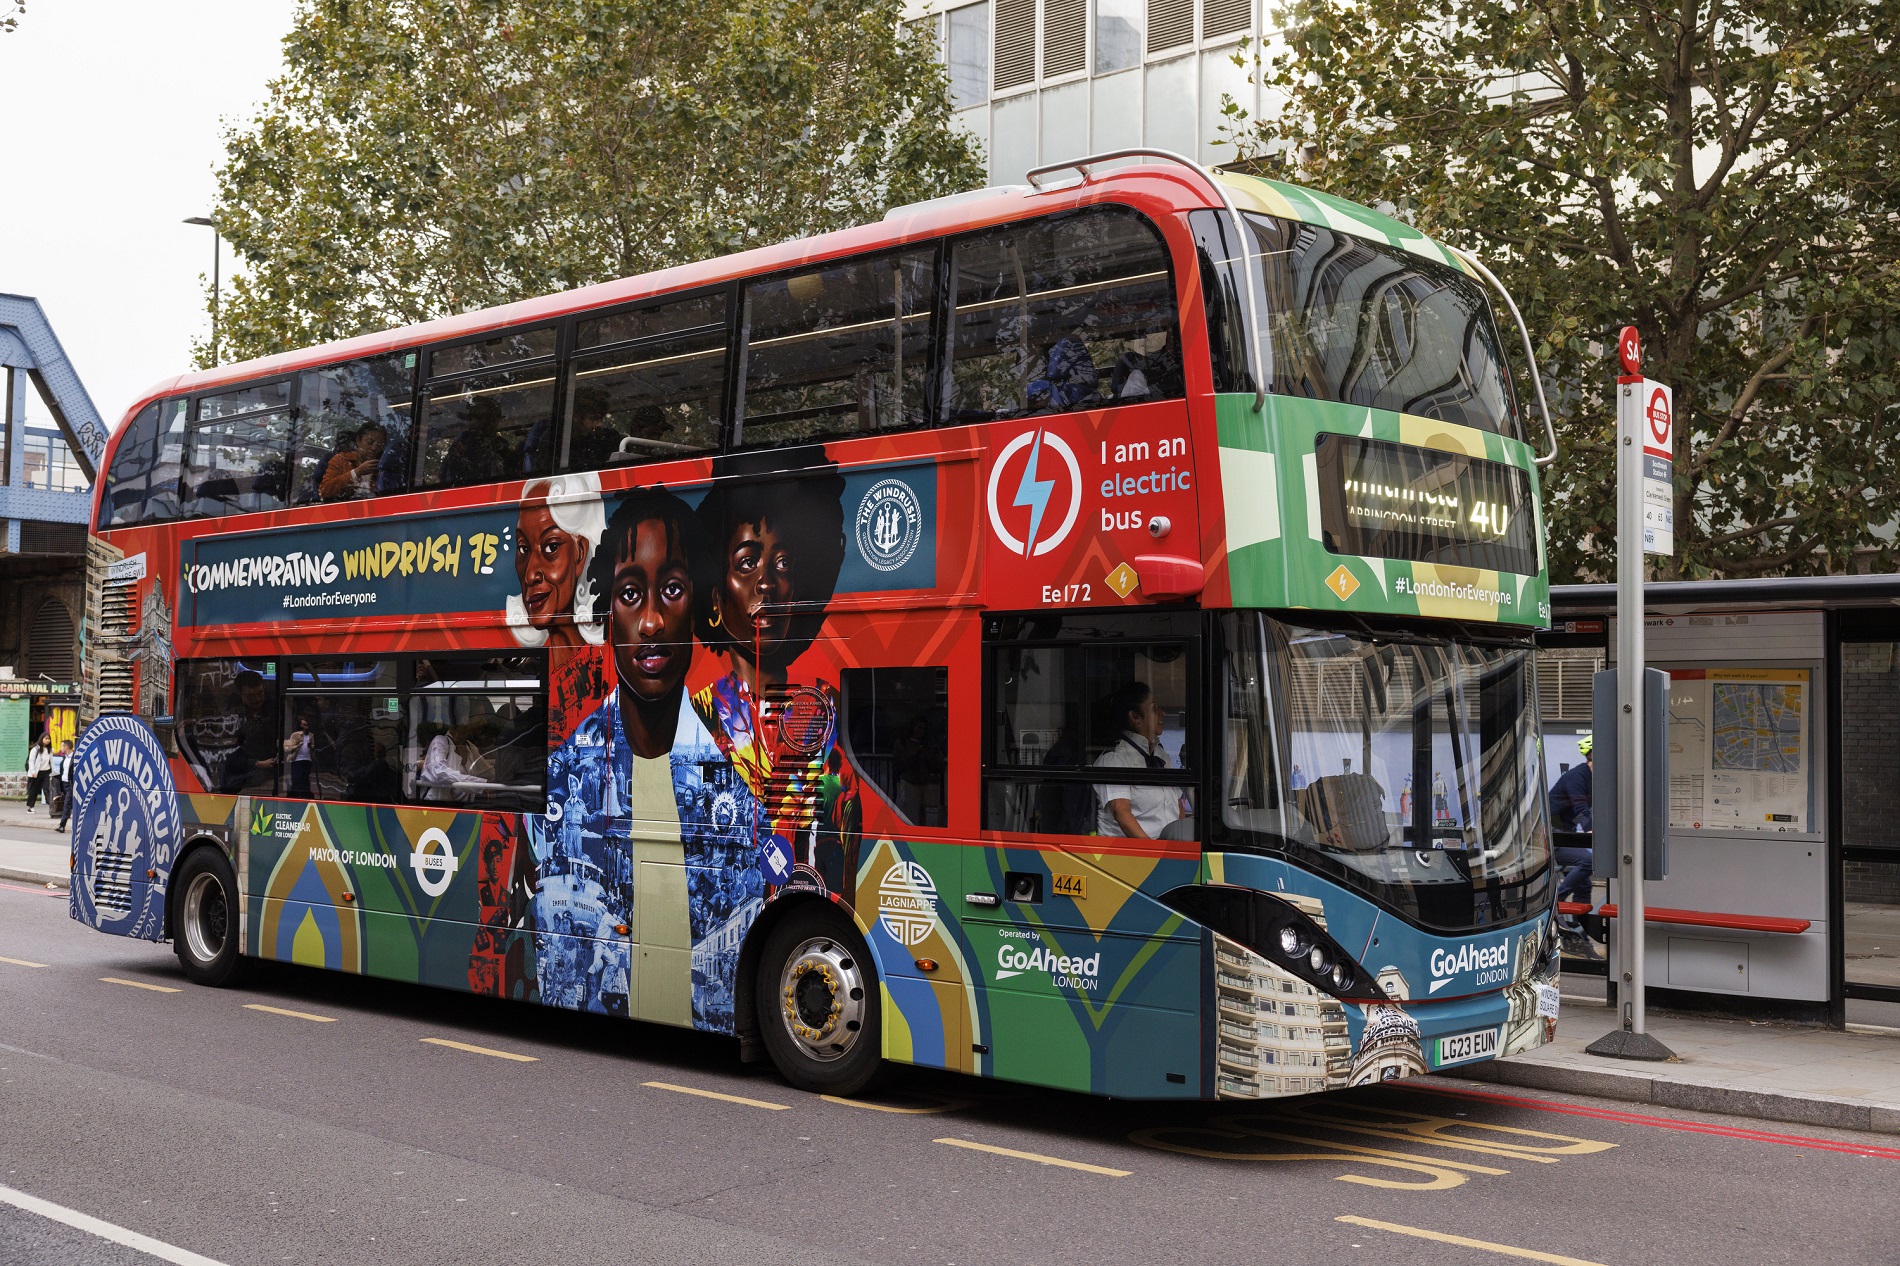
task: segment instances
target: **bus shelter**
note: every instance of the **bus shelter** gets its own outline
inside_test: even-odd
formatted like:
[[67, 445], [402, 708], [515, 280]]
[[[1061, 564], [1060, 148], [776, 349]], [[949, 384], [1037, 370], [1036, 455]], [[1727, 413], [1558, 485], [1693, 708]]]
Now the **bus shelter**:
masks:
[[[1647, 662], [1671, 675], [1669, 719], [1670, 872], [1646, 886], [1648, 983], [1656, 1000], [1844, 1024], [1847, 998], [1900, 1001], [1900, 575], [1651, 583], [1645, 587]], [[1578, 740], [1591, 729], [1590, 676], [1615, 661], [1615, 587], [1607, 584], [1553, 587], [1552, 630], [1540, 636], [1540, 693], [1549, 781], [1580, 760]], [[1593, 905], [1606, 899], [1600, 879]]]

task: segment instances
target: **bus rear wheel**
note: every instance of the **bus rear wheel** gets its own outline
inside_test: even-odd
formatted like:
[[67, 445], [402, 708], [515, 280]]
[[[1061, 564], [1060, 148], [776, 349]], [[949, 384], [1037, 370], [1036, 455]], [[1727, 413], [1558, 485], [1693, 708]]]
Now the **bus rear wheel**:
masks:
[[768, 935], [758, 974], [757, 1012], [763, 1042], [775, 1066], [791, 1085], [810, 1092], [846, 1096], [861, 1092], [873, 1082], [881, 1068], [881, 1003], [875, 970], [862, 939], [844, 917], [830, 908], [813, 903], [788, 914]]
[[173, 891], [177, 894], [173, 925], [175, 950], [184, 974], [196, 984], [220, 988], [235, 983], [241, 963], [238, 929], [238, 901], [236, 879], [228, 861], [216, 847], [202, 847], [189, 854], [173, 877]]

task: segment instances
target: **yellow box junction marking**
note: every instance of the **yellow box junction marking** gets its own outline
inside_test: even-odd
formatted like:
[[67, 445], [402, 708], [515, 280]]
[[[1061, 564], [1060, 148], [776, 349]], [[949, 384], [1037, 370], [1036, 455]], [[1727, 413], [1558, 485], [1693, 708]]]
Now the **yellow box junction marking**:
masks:
[[[1373, 1147], [1333, 1138], [1315, 1137], [1321, 1132], [1385, 1138], [1424, 1149], [1442, 1149], [1547, 1165], [1563, 1158], [1609, 1150], [1614, 1144], [1527, 1129], [1351, 1104], [1287, 1105], [1281, 1108], [1216, 1117], [1203, 1126], [1152, 1127], [1131, 1132], [1130, 1140], [1147, 1147], [1205, 1158], [1256, 1161], [1335, 1161], [1370, 1167], [1384, 1174], [1394, 1170], [1421, 1175], [1423, 1180], [1349, 1173], [1334, 1175], [1337, 1181], [1400, 1190], [1446, 1190], [1463, 1185], [1471, 1174], [1501, 1176], [1508, 1169], [1447, 1158], [1424, 1151]], [[1290, 1144], [1292, 1148], [1263, 1147], [1259, 1140]]]
[[910, 1107], [856, 1100], [830, 1095], [820, 1095], [823, 1101], [835, 1104], [894, 1114], [913, 1115], [926, 1115], [946, 1113], [973, 1106], [974, 1101], [967, 1099], [945, 1099], [934, 1105]]
[[1427, 1240], [1450, 1244], [1513, 1257], [1564, 1266], [1601, 1266], [1601, 1264], [1583, 1259], [1513, 1246], [1351, 1215], [1336, 1216], [1337, 1222], [1381, 1230]]
[[1096, 1165], [952, 1137], [934, 1139], [935, 1143], [971, 1150], [1106, 1176], [1116, 1177], [1129, 1176], [1132, 1171]]
[[642, 1083], [646, 1087], [768, 1110], [788, 1110], [790, 1105], [782, 1104], [675, 1084], [656, 1081], [649, 1081]]
[[4, 956], [0, 956], [0, 962], [22, 967], [35, 968], [47, 968], [49, 964]]
[[539, 1062], [538, 1057], [529, 1056], [441, 1038], [422, 1038], [421, 1042], [470, 1053], [494, 1057], [516, 1062]]
[[116, 977], [103, 977], [99, 980], [105, 983], [109, 983], [162, 993], [178, 993], [183, 991], [179, 988], [169, 987], [139, 981]]
[[336, 1018], [261, 1004], [244, 1004], [245, 1009], [315, 1022], [327, 1023], [336, 1022]]

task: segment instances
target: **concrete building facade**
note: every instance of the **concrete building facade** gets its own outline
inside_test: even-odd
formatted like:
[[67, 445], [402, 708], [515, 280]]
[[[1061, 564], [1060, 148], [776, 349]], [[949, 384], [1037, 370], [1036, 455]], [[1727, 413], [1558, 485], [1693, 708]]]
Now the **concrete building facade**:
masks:
[[950, 0], [914, 8], [914, 19], [934, 23], [950, 78], [957, 119], [986, 147], [990, 184], [1018, 183], [1029, 168], [1121, 148], [1144, 146], [1172, 150], [1211, 164], [1231, 161], [1236, 151], [1222, 136], [1233, 121], [1222, 111], [1226, 97], [1256, 118], [1263, 103], [1251, 69], [1265, 32], [1266, 0]]

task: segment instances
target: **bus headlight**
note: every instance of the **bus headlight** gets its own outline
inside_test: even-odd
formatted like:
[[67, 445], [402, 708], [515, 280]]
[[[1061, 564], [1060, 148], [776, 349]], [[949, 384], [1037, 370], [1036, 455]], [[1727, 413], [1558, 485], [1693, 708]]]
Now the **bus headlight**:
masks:
[[1286, 924], [1279, 929], [1278, 937], [1281, 950], [1289, 958], [1298, 958], [1307, 950], [1308, 946], [1298, 927], [1292, 924]]

